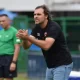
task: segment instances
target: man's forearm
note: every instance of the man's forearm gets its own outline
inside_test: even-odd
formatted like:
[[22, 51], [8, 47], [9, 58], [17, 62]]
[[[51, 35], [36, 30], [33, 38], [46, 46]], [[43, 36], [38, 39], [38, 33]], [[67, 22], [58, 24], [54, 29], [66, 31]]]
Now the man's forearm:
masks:
[[18, 43], [15, 47], [15, 49], [13, 57], [13, 61], [17, 62], [18, 57], [20, 50], [20, 45]]
[[25, 40], [23, 40], [22, 44], [24, 49], [28, 49], [30, 46], [31, 45], [29, 41]]
[[44, 40], [39, 40], [35, 38], [28, 36], [25, 38], [30, 41], [32, 43], [38, 46], [43, 49], [47, 48], [46, 47], [46, 41]]

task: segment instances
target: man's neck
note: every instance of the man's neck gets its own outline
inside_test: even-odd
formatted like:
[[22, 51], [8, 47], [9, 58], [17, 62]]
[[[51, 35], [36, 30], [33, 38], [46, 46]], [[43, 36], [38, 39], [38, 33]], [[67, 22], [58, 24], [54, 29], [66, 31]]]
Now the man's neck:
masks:
[[10, 25], [8, 25], [5, 29], [4, 27], [5, 30], [9, 29]]
[[45, 28], [48, 22], [48, 20], [45, 20], [44, 23], [40, 24], [41, 28]]

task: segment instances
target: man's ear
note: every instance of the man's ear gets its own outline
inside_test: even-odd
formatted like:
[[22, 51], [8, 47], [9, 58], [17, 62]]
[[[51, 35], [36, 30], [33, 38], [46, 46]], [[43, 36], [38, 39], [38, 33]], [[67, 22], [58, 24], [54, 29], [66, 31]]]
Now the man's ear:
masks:
[[48, 15], [46, 15], [46, 19], [48, 19]]

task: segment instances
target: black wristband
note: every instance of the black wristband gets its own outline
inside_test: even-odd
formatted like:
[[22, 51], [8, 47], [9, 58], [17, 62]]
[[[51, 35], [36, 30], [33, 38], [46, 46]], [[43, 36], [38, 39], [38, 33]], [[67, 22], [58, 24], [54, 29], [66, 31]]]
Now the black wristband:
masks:
[[12, 63], [16, 64], [16, 61], [12, 61]]

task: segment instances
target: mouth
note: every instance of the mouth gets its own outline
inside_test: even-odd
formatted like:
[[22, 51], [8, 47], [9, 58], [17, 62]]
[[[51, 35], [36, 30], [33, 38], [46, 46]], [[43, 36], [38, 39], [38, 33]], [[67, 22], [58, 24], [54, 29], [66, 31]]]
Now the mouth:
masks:
[[40, 21], [36, 19], [35, 22], [39, 22]]
[[35, 21], [38, 21], [38, 19], [35, 19]]

